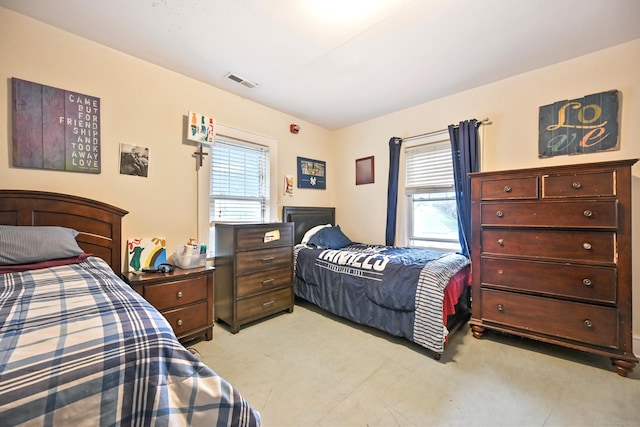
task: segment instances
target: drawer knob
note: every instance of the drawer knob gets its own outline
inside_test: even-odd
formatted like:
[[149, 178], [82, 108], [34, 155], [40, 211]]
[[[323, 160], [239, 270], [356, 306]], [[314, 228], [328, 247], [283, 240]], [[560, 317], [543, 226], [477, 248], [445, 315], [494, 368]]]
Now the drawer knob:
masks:
[[501, 239], [498, 239], [497, 242], [499, 246], [504, 246], [504, 241], [501, 237]]
[[504, 192], [509, 193], [513, 190], [512, 189], [510, 186], [506, 185], [505, 187], [504, 185]]
[[585, 217], [589, 217], [588, 218], [593, 216], [593, 212], [592, 211], [587, 209], [587, 210], [584, 211], [583, 214]]
[[583, 244], [583, 248], [586, 250], [590, 250], [592, 249], [592, 245], [590, 243], [586, 242], [584, 243]]
[[585, 327], [590, 328], [594, 327], [593, 326], [593, 324], [591, 320], [587, 319], [583, 321], [585, 322], [584, 323]]
[[183, 322], [180, 318], [179, 321], [178, 319], [176, 323], [177, 325], [178, 326], [182, 326]]
[[498, 303], [497, 308], [499, 312], [503, 312], [504, 310], [504, 306], [501, 304], [499, 304]]
[[574, 182], [573, 181], [572, 186], [574, 189], [578, 189], [581, 188], [581, 183], [579, 182]]
[[182, 298], [183, 296], [183, 295], [182, 291], [178, 291], [177, 294], [177, 298]]
[[504, 215], [503, 211], [500, 211], [500, 210], [496, 212], [496, 216], [501, 218], [501, 217], [505, 216]]
[[497, 272], [500, 276], [501, 275], [504, 273], [502, 269], [498, 269]]
[[582, 282], [585, 286], [590, 287], [592, 286], [592, 281], [590, 279], [586, 278], [582, 280]]

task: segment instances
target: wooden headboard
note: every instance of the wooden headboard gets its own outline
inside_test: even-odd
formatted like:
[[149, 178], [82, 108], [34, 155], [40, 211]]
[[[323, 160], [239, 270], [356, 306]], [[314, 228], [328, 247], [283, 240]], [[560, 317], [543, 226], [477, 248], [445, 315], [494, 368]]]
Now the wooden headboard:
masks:
[[79, 233], [76, 239], [83, 250], [105, 260], [117, 274], [121, 274], [122, 251], [121, 228], [121, 219], [129, 212], [104, 203], [89, 199], [75, 196], [56, 193], [24, 190], [0, 190], [0, 224], [5, 225], [32, 226], [61, 226], [76, 229]]
[[284, 206], [283, 209], [283, 222], [294, 222], [294, 239], [295, 244], [300, 243], [306, 232], [313, 227], [317, 225], [328, 224], [335, 225], [335, 208], [331, 207], [306, 207]]

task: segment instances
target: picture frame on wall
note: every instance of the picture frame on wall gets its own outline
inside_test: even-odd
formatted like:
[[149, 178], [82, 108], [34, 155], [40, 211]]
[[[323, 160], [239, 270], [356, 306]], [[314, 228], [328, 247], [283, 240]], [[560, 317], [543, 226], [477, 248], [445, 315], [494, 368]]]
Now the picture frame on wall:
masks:
[[326, 189], [326, 162], [302, 157], [297, 157], [298, 188], [315, 189]]
[[370, 184], [374, 182], [375, 173], [374, 172], [374, 156], [370, 156], [364, 158], [356, 159], [356, 185]]

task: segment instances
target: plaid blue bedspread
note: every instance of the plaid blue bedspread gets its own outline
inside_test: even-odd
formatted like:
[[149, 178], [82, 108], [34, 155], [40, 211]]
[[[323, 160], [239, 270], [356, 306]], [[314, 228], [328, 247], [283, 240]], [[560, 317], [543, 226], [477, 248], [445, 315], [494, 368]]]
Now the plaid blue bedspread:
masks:
[[99, 258], [91, 257], [79, 264], [0, 275], [0, 425], [52, 425], [69, 426], [128, 425], [254, 426], [260, 424], [260, 417], [230, 384], [201, 362], [180, 344], [163, 316], [114, 274], [108, 265]]

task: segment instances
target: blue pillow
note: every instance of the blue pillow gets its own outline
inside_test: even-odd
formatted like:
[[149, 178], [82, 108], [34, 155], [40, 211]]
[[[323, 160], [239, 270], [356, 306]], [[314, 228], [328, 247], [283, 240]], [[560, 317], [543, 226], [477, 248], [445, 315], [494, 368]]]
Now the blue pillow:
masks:
[[335, 227], [325, 227], [316, 232], [308, 242], [308, 246], [314, 246], [321, 249], [340, 249], [353, 243], [343, 232], [337, 224]]
[[0, 265], [11, 265], [32, 263], [56, 259], [75, 257], [84, 252], [78, 245], [75, 239], [79, 232], [70, 228], [51, 226], [8, 226], [0, 225]]

